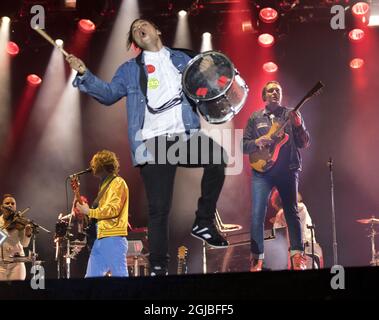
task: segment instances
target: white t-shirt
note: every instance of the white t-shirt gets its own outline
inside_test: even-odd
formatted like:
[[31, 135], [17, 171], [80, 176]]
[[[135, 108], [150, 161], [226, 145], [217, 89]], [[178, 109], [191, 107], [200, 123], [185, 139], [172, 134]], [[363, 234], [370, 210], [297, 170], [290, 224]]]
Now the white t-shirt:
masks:
[[164, 134], [174, 134], [186, 132], [182, 117], [182, 107], [181, 98], [182, 94], [181, 75], [170, 59], [170, 52], [164, 47], [158, 52], [144, 51], [144, 58], [148, 73], [147, 93], [148, 105], [145, 110], [145, 118], [141, 136], [145, 140]]

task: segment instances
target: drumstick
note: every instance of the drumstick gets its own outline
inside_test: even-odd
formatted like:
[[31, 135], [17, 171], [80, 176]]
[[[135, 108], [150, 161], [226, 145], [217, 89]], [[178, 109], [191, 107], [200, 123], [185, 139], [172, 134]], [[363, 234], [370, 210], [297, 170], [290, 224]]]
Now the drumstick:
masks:
[[64, 56], [67, 57], [69, 55], [62, 47], [57, 45], [55, 41], [44, 31], [38, 27], [33, 29], [36, 31], [49, 42], [54, 46], [61, 51]]

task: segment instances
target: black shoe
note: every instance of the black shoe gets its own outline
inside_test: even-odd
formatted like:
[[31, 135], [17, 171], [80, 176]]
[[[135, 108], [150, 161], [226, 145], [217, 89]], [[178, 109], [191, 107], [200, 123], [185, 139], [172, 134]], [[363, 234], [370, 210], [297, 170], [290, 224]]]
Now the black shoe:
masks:
[[168, 271], [167, 269], [160, 266], [155, 266], [151, 268], [150, 272], [150, 276], [166, 276], [168, 275]]
[[210, 246], [216, 248], [223, 248], [228, 247], [229, 243], [228, 242], [225, 238], [220, 235], [216, 227], [213, 222], [199, 223], [195, 221], [195, 222], [192, 228], [191, 235], [199, 239], [204, 241]]

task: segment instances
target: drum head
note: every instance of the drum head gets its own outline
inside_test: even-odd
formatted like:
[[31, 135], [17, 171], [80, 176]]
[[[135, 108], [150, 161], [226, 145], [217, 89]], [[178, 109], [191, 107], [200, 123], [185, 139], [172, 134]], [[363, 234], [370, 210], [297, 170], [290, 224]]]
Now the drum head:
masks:
[[223, 54], [215, 51], [208, 51], [198, 55], [189, 62], [183, 74], [182, 83], [183, 90], [188, 97], [197, 102], [200, 101], [206, 101], [214, 99], [224, 94], [228, 90], [232, 83], [235, 74], [235, 70], [233, 65], [229, 58]]

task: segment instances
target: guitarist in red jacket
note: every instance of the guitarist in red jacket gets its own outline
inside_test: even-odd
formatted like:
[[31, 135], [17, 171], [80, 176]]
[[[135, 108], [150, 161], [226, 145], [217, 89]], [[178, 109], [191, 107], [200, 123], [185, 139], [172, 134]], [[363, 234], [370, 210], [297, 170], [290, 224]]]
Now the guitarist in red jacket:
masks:
[[[299, 173], [301, 169], [301, 158], [298, 149], [307, 147], [309, 143], [309, 135], [301, 115], [281, 105], [282, 95], [282, 89], [278, 81], [270, 81], [263, 87], [262, 98], [266, 105], [262, 110], [253, 113], [246, 126], [243, 139], [243, 152], [251, 155], [250, 160], [254, 158], [254, 164], [252, 161], [252, 215], [251, 238], [251, 266], [250, 271], [262, 271], [264, 256], [264, 221], [266, 213], [268, 200], [273, 187], [277, 188], [282, 199], [286, 220], [288, 225], [292, 266], [294, 270], [301, 270], [306, 268], [303, 256], [304, 251], [297, 205], [297, 197]], [[273, 157], [263, 160], [259, 160], [251, 156], [259, 154], [264, 155], [266, 150], [266, 154]], [[279, 127], [288, 120], [288, 123], [275, 136], [271, 134], [274, 128]], [[260, 162], [268, 165], [257, 166]]]

